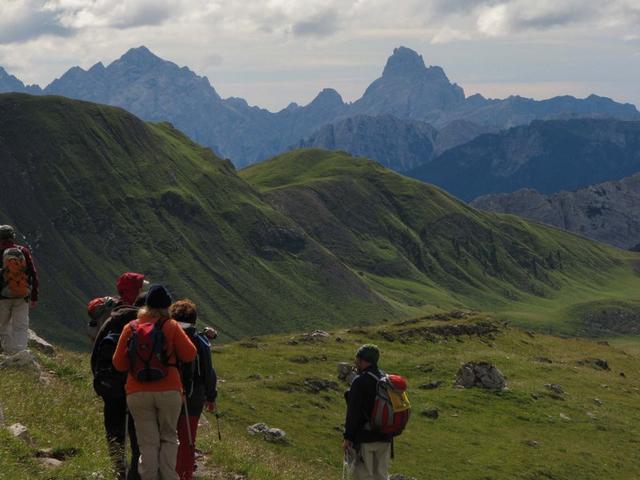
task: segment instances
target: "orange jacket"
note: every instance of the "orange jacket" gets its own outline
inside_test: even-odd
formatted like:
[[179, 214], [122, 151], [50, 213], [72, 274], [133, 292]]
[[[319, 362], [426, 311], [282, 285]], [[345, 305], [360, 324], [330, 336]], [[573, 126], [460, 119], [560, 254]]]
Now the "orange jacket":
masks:
[[[174, 365], [179, 361], [185, 363], [191, 362], [196, 358], [197, 349], [175, 320], [171, 319], [165, 322], [162, 328], [165, 340], [165, 347], [169, 364]], [[137, 380], [129, 373], [125, 388], [127, 394], [139, 392], [156, 392], [176, 390], [183, 391], [179, 371], [175, 366], [169, 366], [167, 377], [151, 382], [141, 382]], [[130, 371], [130, 361], [127, 349], [129, 339], [132, 333], [131, 324], [126, 324], [120, 336], [116, 350], [113, 357], [113, 364], [118, 371]], [[158, 319], [144, 316], [137, 320], [142, 323], [155, 323]]]

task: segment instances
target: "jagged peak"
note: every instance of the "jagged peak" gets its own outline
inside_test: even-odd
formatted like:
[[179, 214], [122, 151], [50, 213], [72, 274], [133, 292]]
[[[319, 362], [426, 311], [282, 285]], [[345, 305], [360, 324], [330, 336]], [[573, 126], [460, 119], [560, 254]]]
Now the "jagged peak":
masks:
[[343, 100], [341, 96], [335, 89], [329, 88], [324, 88], [314, 99], [309, 105], [338, 105], [342, 105], [344, 104]]
[[402, 46], [401, 46], [394, 49], [393, 53], [388, 59], [383, 72], [383, 76], [403, 75], [401, 76], [412, 75], [422, 73], [426, 70], [426, 67], [422, 56], [412, 49]]
[[130, 49], [115, 62], [139, 64], [154, 64], [166, 62], [164, 60], [153, 53], [145, 46], [141, 46]]

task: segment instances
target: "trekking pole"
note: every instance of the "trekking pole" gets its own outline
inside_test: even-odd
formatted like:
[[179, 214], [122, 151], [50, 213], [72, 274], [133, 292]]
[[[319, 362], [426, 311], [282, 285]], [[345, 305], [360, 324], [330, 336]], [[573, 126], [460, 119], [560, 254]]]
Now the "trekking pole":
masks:
[[125, 479], [129, 477], [129, 463], [127, 460], [127, 442], [129, 431], [129, 427], [128, 425], [130, 412], [127, 407], [125, 415], [125, 424], [124, 435], [123, 450], [122, 454], [124, 463], [125, 471]]
[[191, 434], [190, 419], [188, 410], [187, 401], [186, 395], [184, 396], [183, 397], [183, 402], [185, 414], [186, 425], [187, 431], [189, 438], [189, 445], [192, 449], [194, 446], [193, 440]]
[[222, 440], [221, 436], [220, 423], [220, 419], [219, 421], [220, 415], [216, 410], [215, 415], [217, 427], [217, 429], [219, 440], [220, 441]]

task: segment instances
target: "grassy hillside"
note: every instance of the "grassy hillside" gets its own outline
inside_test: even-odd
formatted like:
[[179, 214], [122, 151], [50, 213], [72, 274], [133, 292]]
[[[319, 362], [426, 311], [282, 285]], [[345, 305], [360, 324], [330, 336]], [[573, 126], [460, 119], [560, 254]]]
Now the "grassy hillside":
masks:
[[53, 340], [82, 347], [86, 301], [97, 295], [113, 294], [115, 277], [124, 270], [143, 271], [151, 281], [167, 283], [176, 297], [191, 297], [199, 304], [204, 321], [217, 324], [226, 339], [275, 332], [379, 322], [451, 308], [472, 307], [500, 313], [526, 324], [575, 332], [574, 306], [592, 301], [638, 301], [640, 278], [631, 265], [640, 255], [625, 253], [553, 229], [528, 223], [514, 217], [480, 213], [434, 187], [398, 175], [369, 160], [313, 149], [293, 152], [236, 173], [231, 164], [194, 143], [167, 124], [148, 124], [120, 109], [60, 98], [9, 94], [0, 96], [0, 159], [5, 175], [0, 176], [0, 222], [15, 224], [31, 245], [42, 275], [42, 299], [33, 316], [36, 328]]
[[225, 338], [331, 324], [345, 324], [347, 319], [375, 320], [394, 313], [396, 309], [379, 298], [368, 285], [293, 222], [264, 202], [252, 187], [238, 177], [230, 163], [216, 158], [209, 150], [195, 144], [167, 124], [146, 124], [124, 110], [56, 97], [36, 97], [14, 94], [0, 96], [0, 161], [4, 174], [0, 178], [0, 222], [14, 224], [28, 239], [42, 275], [42, 300], [33, 314], [36, 327], [53, 340], [82, 345], [86, 301], [97, 295], [114, 294], [115, 278], [124, 270], [144, 271], [151, 281], [167, 283], [176, 297], [190, 296], [200, 305], [203, 318], [218, 324]]
[[[222, 442], [218, 441], [213, 417], [207, 417], [212, 425], [202, 427], [198, 447], [208, 455], [209, 466], [246, 475], [251, 480], [320, 480], [339, 477], [341, 469], [340, 441], [344, 410], [343, 390], [347, 386], [336, 378], [337, 362], [349, 361], [358, 345], [371, 339], [381, 346], [383, 368], [408, 376], [414, 413], [407, 431], [396, 443], [396, 458], [390, 470], [420, 479], [439, 478], [450, 480], [476, 479], [569, 480], [631, 479], [640, 476], [640, 461], [636, 455], [640, 437], [636, 426], [640, 420], [640, 355], [602, 343], [534, 334], [506, 326], [479, 312], [462, 315], [439, 315], [373, 327], [334, 331], [328, 338], [313, 342], [300, 341], [297, 336], [271, 336], [215, 347], [214, 362], [221, 378], [219, 408], [222, 414]], [[0, 397], [7, 423], [21, 422], [30, 428], [36, 448], [80, 449], [54, 474], [38, 467], [30, 449], [0, 431], [0, 471], [13, 479], [102, 478], [109, 480], [99, 403], [91, 393], [86, 356], [63, 352], [54, 358], [41, 360], [53, 376], [49, 385], [41, 384], [32, 373], [3, 370]], [[500, 392], [452, 387], [460, 362], [491, 361], [507, 376], [508, 390]], [[287, 431], [287, 445], [272, 445], [247, 434], [246, 427], [260, 421]], [[481, 335], [458, 334], [478, 330], [478, 325], [491, 325], [494, 332]], [[444, 383], [433, 391], [420, 388], [423, 384], [439, 380]], [[565, 394], [556, 396], [545, 384], [560, 384]], [[422, 415], [422, 411], [438, 409], [437, 420]], [[606, 360], [610, 370], [598, 368], [595, 359]], [[315, 388], [326, 380], [328, 388]]]
[[556, 229], [524, 221], [515, 216], [487, 214], [473, 209], [437, 188], [396, 174], [367, 159], [352, 157], [345, 153], [316, 150], [298, 150], [242, 170], [239, 175], [261, 191], [271, 204], [296, 222], [310, 235], [355, 271], [389, 302], [409, 315], [432, 309], [467, 306], [502, 313], [511, 319], [542, 328], [555, 328], [571, 332], [572, 305], [597, 299], [638, 299], [640, 277], [633, 267], [639, 256], [611, 248]]

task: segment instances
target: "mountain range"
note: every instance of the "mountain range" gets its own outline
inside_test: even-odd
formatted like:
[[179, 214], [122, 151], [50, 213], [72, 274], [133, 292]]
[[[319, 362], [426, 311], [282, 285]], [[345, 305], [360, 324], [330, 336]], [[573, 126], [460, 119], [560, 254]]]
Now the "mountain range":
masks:
[[617, 181], [606, 182], [571, 192], [564, 191], [550, 195], [545, 195], [533, 189], [522, 189], [515, 192], [482, 196], [474, 200], [471, 205], [477, 208], [489, 211], [513, 214], [558, 227], [600, 241], [622, 248], [640, 250], [640, 177], [640, 173]]
[[[0, 92], [15, 91], [36, 94], [54, 94], [122, 107], [148, 121], [168, 121], [196, 141], [211, 148], [220, 155], [231, 159], [236, 166], [244, 166], [285, 151], [299, 144], [323, 126], [358, 115], [391, 115], [400, 120], [427, 122], [439, 130], [461, 120], [467, 124], [463, 140], [468, 140], [471, 131], [493, 131], [542, 119], [581, 117], [613, 117], [623, 119], [640, 119], [640, 114], [633, 105], [616, 103], [610, 99], [593, 95], [583, 99], [566, 96], [540, 101], [514, 96], [503, 100], [487, 99], [479, 95], [466, 97], [462, 88], [449, 80], [442, 67], [426, 66], [422, 57], [407, 47], [396, 48], [388, 60], [381, 76], [368, 87], [362, 97], [353, 103], [346, 103], [334, 89], [324, 89], [310, 104], [303, 106], [292, 104], [276, 113], [248, 105], [245, 100], [238, 98], [221, 98], [207, 78], [199, 76], [189, 69], [161, 59], [144, 47], [132, 49], [108, 66], [98, 63], [87, 70], [75, 66], [43, 89], [37, 86], [27, 86], [2, 70], [0, 74]], [[408, 163], [403, 163], [391, 166], [403, 171]], [[425, 128], [419, 124], [411, 128], [419, 130]], [[468, 128], [470, 122], [478, 127]]]
[[81, 346], [86, 302], [95, 296], [113, 293], [114, 279], [124, 270], [142, 271], [153, 281], [166, 283], [176, 297], [188, 296], [200, 305], [203, 322], [216, 324], [226, 339], [271, 332], [375, 322], [449, 308], [476, 307], [495, 311], [515, 308], [513, 304], [538, 305], [519, 321], [561, 325], [570, 291], [571, 304], [593, 299], [592, 280], [598, 278], [600, 295], [616, 298], [627, 294], [626, 288], [607, 291], [606, 286], [623, 278], [628, 289], [636, 288], [637, 278], [630, 263], [636, 256], [547, 227], [475, 210], [437, 188], [397, 174], [370, 160], [322, 150], [299, 150], [268, 160], [240, 172], [166, 123], [146, 123], [121, 109], [58, 97], [0, 94], [0, 160], [5, 174], [0, 179], [0, 222], [15, 224], [31, 245], [42, 276], [42, 299], [34, 314], [34, 325], [53, 340]]
[[495, 133], [484, 134], [462, 145], [449, 149], [430, 162], [408, 172], [409, 176], [436, 184], [462, 199], [469, 201], [479, 196], [494, 193], [508, 193], [524, 188], [532, 188], [546, 194], [581, 188], [604, 181], [620, 179], [640, 171], [640, 122], [609, 119], [573, 119], [569, 120], [538, 121]]

